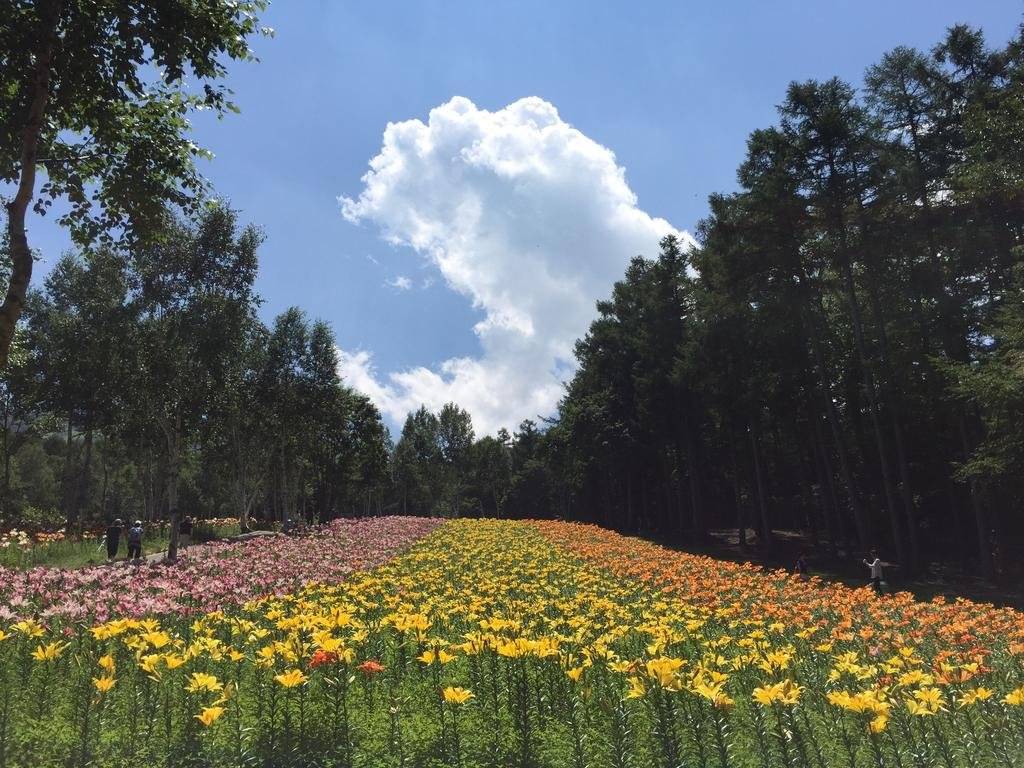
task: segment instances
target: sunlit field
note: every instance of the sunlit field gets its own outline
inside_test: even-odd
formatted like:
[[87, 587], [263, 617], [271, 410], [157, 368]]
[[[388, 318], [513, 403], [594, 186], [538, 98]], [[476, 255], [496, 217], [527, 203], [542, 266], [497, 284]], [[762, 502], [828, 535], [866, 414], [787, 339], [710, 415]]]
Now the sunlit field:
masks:
[[[37, 566], [76, 567], [105, 563], [107, 557], [105, 545], [104, 531], [103, 527], [80, 533], [69, 533], [63, 530], [55, 531], [31, 532], [15, 529], [0, 533], [0, 568], [12, 568], [23, 569]], [[214, 520], [196, 522], [193, 538], [196, 543], [202, 543], [240, 534], [241, 530], [237, 519], [226, 518]], [[146, 536], [143, 545], [144, 554], [160, 553], [166, 550], [169, 542], [169, 532], [165, 526], [160, 526]], [[126, 559], [128, 547], [123, 543], [119, 548], [118, 559]]]
[[361, 523], [359, 548], [374, 550], [368, 539], [378, 527], [383, 558], [401, 552], [377, 567], [363, 554], [364, 569], [266, 596], [206, 613], [66, 618], [21, 618], [0, 624], [0, 766], [264, 765], [269, 766], [682, 766], [907, 766], [1010, 766], [1024, 760], [1024, 616], [966, 602], [923, 604], [903, 595], [887, 597], [683, 554], [591, 527], [562, 523], [457, 520], [442, 524], [393, 518]]

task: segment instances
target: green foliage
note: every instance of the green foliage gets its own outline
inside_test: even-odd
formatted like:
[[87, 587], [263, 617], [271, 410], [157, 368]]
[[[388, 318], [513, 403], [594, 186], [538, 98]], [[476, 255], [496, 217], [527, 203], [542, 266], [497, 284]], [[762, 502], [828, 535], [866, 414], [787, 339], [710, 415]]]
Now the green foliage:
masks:
[[78, 0], [48, 0], [32, 3], [5, 0], [0, 8], [0, 179], [15, 183], [21, 174], [22, 131], [38, 87], [36, 68], [41, 46], [56, 40], [49, 67], [48, 100], [39, 138], [38, 156], [47, 173], [36, 208], [41, 214], [59, 197], [71, 203], [59, 219], [81, 243], [123, 235], [133, 240], [153, 234], [167, 204], [193, 205], [206, 186], [193, 161], [207, 154], [191, 140], [188, 114], [197, 110], [236, 111], [223, 80], [229, 62], [254, 60], [249, 39], [270, 31], [260, 27], [256, 16], [266, 8], [265, 0], [202, 2], [82, 2]]
[[954, 393], [977, 409], [984, 426], [984, 436], [974, 452], [957, 472], [958, 478], [964, 480], [977, 479], [996, 486], [1022, 490], [1021, 479], [1024, 475], [1024, 431], [1019, 427], [1024, 421], [1024, 269], [1018, 268], [1017, 284], [1009, 291], [991, 326], [986, 342], [989, 351], [984, 358], [972, 363], [948, 363], [945, 368], [951, 379]]
[[335, 338], [326, 323], [309, 321], [299, 309], [287, 310], [269, 330], [255, 315], [260, 301], [253, 291], [261, 233], [254, 227], [239, 227], [236, 214], [223, 204], [211, 203], [193, 218], [164, 216], [165, 235], [124, 251], [106, 247], [64, 255], [45, 284], [45, 290], [29, 297], [29, 321], [16, 339], [10, 366], [0, 388], [0, 407], [8, 425], [2, 440], [4, 523], [18, 526], [28, 505], [51, 511], [51, 526], [77, 530], [118, 517], [157, 520], [177, 510], [202, 517], [239, 517], [246, 526], [251, 514], [267, 520], [327, 520], [340, 514], [378, 511], [387, 477], [388, 437], [378, 411], [363, 397], [340, 382]]

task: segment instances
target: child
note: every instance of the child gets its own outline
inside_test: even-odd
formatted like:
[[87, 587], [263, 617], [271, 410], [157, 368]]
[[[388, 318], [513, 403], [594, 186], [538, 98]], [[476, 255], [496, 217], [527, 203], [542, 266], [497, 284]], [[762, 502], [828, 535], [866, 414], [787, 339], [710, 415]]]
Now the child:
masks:
[[193, 522], [190, 517], [186, 515], [179, 523], [179, 547], [184, 550], [191, 544], [193, 529]]
[[127, 535], [128, 551], [128, 559], [138, 562], [142, 555], [143, 524], [141, 520], [136, 520], [133, 525], [129, 530]]
[[883, 572], [882, 562], [879, 557], [877, 551], [873, 549], [870, 553], [870, 560], [866, 559], [863, 560], [864, 564], [870, 568], [871, 574], [871, 584], [876, 593], [882, 594]]
[[105, 539], [108, 561], [108, 563], [115, 560], [118, 552], [120, 539], [122, 535], [123, 525], [121, 519], [115, 519], [111, 525], [106, 529]]

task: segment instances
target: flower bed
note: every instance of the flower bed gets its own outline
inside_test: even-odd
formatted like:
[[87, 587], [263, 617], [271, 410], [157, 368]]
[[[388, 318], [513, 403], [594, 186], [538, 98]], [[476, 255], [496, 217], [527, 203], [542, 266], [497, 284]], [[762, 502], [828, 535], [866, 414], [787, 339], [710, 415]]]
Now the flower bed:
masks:
[[[191, 764], [290, 766], [632, 766], [728, 768], [983, 768], [1024, 764], [1024, 616], [971, 603], [915, 603], [905, 595], [892, 598], [687, 555], [590, 527], [559, 523], [457, 520], [444, 524], [395, 520], [346, 523], [340, 548], [316, 539], [276, 553], [302, 564], [268, 586], [273, 595], [245, 602], [213, 595], [222, 608], [190, 617], [115, 618], [88, 628], [55, 617], [48, 626], [29, 620], [0, 626], [0, 752], [11, 766]], [[253, 551], [245, 558], [255, 572], [274, 559]], [[342, 565], [312, 556], [351, 557], [355, 549], [365, 553]], [[429, 530], [412, 548], [384, 562], [391, 552]], [[321, 582], [299, 586], [313, 571]], [[356, 544], [356, 534], [383, 538]], [[355, 562], [378, 568], [350, 572]], [[185, 606], [194, 613], [204, 598]]]
[[352, 571], [377, 566], [437, 526], [437, 521], [413, 518], [392, 517], [337, 521], [308, 535], [263, 537], [232, 543], [210, 543], [183, 553], [173, 568], [157, 563], [132, 564], [122, 561], [116, 564], [73, 569], [39, 567], [26, 570], [0, 569], [0, 620], [31, 616], [46, 619], [105, 621], [113, 617], [205, 612], [245, 601], [255, 596], [291, 591], [310, 581], [339, 581]]

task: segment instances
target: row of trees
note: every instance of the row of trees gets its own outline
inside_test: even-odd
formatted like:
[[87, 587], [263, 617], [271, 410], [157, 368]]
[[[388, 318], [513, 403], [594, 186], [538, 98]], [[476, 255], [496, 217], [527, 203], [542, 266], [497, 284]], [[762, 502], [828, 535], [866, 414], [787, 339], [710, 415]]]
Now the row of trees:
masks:
[[[700, 248], [687, 252], [673, 235], [663, 239], [657, 259], [635, 258], [576, 350], [579, 366], [550, 429], [497, 441], [505, 462], [491, 462], [491, 442], [461, 442], [452, 454], [443, 425], [432, 443], [430, 414], [411, 416], [399, 445], [426, 466], [445, 466], [438, 488], [405, 469], [397, 474], [409, 510], [422, 511], [425, 498], [460, 497], [460, 483], [472, 486], [486, 513], [561, 515], [673, 538], [701, 538], [711, 527], [736, 527], [744, 549], [752, 528], [761, 546], [772, 547], [776, 530], [797, 528], [834, 555], [881, 546], [910, 574], [951, 553], [987, 577], [996, 573], [999, 559], [1024, 533], [1024, 239], [1024, 35], [1001, 50], [989, 50], [978, 31], [956, 26], [929, 55], [899, 47], [869, 69], [860, 92], [840, 81], [792, 83], [779, 109], [779, 125], [752, 133], [738, 176], [739, 192], [710, 198], [711, 215], [699, 225]], [[510, 500], [529, 496], [529, 505], [502, 510], [501, 495]], [[500, 478], [493, 506], [482, 476]], [[517, 452], [531, 459], [513, 467]]]
[[552, 477], [541, 449], [544, 437], [532, 420], [524, 420], [513, 434], [502, 428], [496, 435], [475, 440], [470, 413], [450, 402], [435, 415], [423, 407], [408, 415], [392, 455], [391, 480], [388, 508], [403, 514], [451, 516], [526, 517], [543, 516], [551, 512], [549, 493]]
[[28, 295], [25, 324], [18, 332], [0, 394], [4, 420], [2, 504], [4, 516], [16, 522], [55, 508], [71, 529], [120, 515], [176, 521], [179, 509], [204, 516], [257, 514], [279, 520], [327, 518], [356, 509], [365, 512], [387, 479], [388, 437], [378, 412], [365, 397], [344, 386], [337, 373], [338, 360], [334, 334], [324, 322], [310, 322], [298, 308], [288, 309], [267, 328], [257, 317], [259, 300], [253, 290], [261, 233], [253, 227], [239, 228], [235, 213], [220, 204], [209, 204], [190, 222], [165, 216], [160, 234], [126, 251], [103, 247], [64, 255], [49, 275], [44, 290]]
[[869, 69], [861, 92], [840, 81], [792, 83], [779, 109], [780, 124], [751, 134], [736, 193], [711, 197], [711, 215], [699, 226], [700, 249], [685, 253], [673, 236], [664, 239], [658, 259], [636, 258], [576, 350], [580, 366], [547, 439], [573, 490], [566, 515], [589, 515], [621, 528], [700, 536], [710, 526], [738, 525], [744, 547], [748, 525], [770, 547], [775, 527], [801, 528], [835, 552], [884, 544], [910, 573], [953, 546], [987, 576], [995, 572], [994, 551], [1020, 538], [1024, 480], [1022, 326], [1024, 275], [1024, 35], [1001, 50], [988, 50], [980, 32], [958, 26], [929, 54], [898, 47]]

